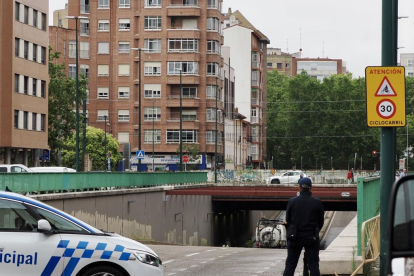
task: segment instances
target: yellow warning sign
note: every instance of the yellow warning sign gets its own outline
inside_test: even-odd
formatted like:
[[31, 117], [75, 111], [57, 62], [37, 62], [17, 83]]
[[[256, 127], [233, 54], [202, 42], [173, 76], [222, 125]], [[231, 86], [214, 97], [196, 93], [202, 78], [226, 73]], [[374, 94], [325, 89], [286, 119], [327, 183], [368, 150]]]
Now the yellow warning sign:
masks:
[[400, 66], [395, 67], [367, 67], [365, 72], [366, 80], [366, 99], [367, 125], [370, 127], [401, 127], [406, 125], [406, 104], [405, 81], [405, 68]]

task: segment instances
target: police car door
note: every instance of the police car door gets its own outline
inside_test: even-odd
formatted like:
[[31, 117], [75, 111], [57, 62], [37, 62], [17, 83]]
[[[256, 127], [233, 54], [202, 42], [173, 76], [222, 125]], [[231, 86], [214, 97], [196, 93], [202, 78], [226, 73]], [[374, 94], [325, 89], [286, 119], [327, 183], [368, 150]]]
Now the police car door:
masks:
[[6, 199], [0, 199], [0, 267], [1, 275], [25, 276], [30, 275], [38, 276], [61, 275], [63, 268], [63, 263], [59, 263], [58, 260], [51, 258], [61, 241], [60, 234], [46, 234], [37, 232], [37, 219], [27, 206], [18, 201]]

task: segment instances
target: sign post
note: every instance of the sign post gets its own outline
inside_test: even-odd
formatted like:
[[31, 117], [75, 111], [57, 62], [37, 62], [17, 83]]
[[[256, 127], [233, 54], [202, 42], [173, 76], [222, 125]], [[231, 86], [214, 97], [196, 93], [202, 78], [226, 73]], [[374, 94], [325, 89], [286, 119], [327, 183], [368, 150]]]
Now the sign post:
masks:
[[188, 161], [189, 163], [189, 156], [185, 155], [182, 157], [182, 160], [185, 164], [185, 172], [186, 170], [186, 165]]

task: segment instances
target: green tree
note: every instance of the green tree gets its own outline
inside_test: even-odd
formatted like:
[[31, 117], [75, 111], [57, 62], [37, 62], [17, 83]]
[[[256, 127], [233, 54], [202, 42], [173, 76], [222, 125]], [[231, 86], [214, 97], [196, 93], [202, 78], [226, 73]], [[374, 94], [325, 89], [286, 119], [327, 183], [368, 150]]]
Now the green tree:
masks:
[[[76, 80], [67, 76], [65, 73], [65, 63], [58, 64], [60, 52], [52, 52], [51, 46], [49, 48], [49, 93], [49, 104], [48, 127], [48, 142], [51, 152], [52, 163], [57, 163], [56, 158], [58, 151], [64, 149], [66, 140], [71, 137], [76, 126], [75, 102], [76, 92]], [[79, 102], [81, 108], [81, 104], [86, 97], [87, 83], [88, 81], [82, 73], [79, 78]], [[80, 117], [80, 122], [82, 122], [82, 117]]]
[[[197, 144], [193, 144], [183, 143], [182, 147], [182, 151], [183, 155], [188, 155], [190, 159], [192, 159], [194, 160], [198, 158], [199, 154], [199, 148]], [[198, 164], [187, 164], [187, 170], [196, 170], [200, 167], [199, 166]], [[176, 152], [177, 156], [181, 155], [180, 154], [180, 149], [179, 145]], [[179, 161], [177, 164], [179, 165]]]
[[[86, 151], [89, 155], [89, 157], [92, 161], [92, 170], [106, 170], [108, 165], [107, 157], [105, 151], [105, 132], [101, 129], [88, 126], [86, 130]], [[75, 168], [76, 162], [75, 157], [76, 159], [75, 152], [76, 143], [75, 134], [65, 141], [62, 159], [64, 166], [68, 167]], [[122, 154], [118, 152], [119, 144], [117, 140], [110, 134], [106, 134], [106, 144], [107, 142], [106, 150], [111, 153], [111, 171], [116, 171], [119, 163], [122, 159]], [[82, 142], [81, 140], [80, 149], [82, 149]], [[81, 150], [79, 155], [82, 155], [82, 150]]]

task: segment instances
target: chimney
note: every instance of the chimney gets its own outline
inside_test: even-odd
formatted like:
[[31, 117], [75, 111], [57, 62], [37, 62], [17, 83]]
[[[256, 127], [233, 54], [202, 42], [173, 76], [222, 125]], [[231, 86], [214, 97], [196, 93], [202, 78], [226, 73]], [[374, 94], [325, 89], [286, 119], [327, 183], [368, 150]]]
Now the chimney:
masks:
[[65, 3], [65, 9], [68, 9], [68, 3]]
[[229, 17], [232, 13], [231, 7], [229, 7], [228, 11], [228, 15]]

